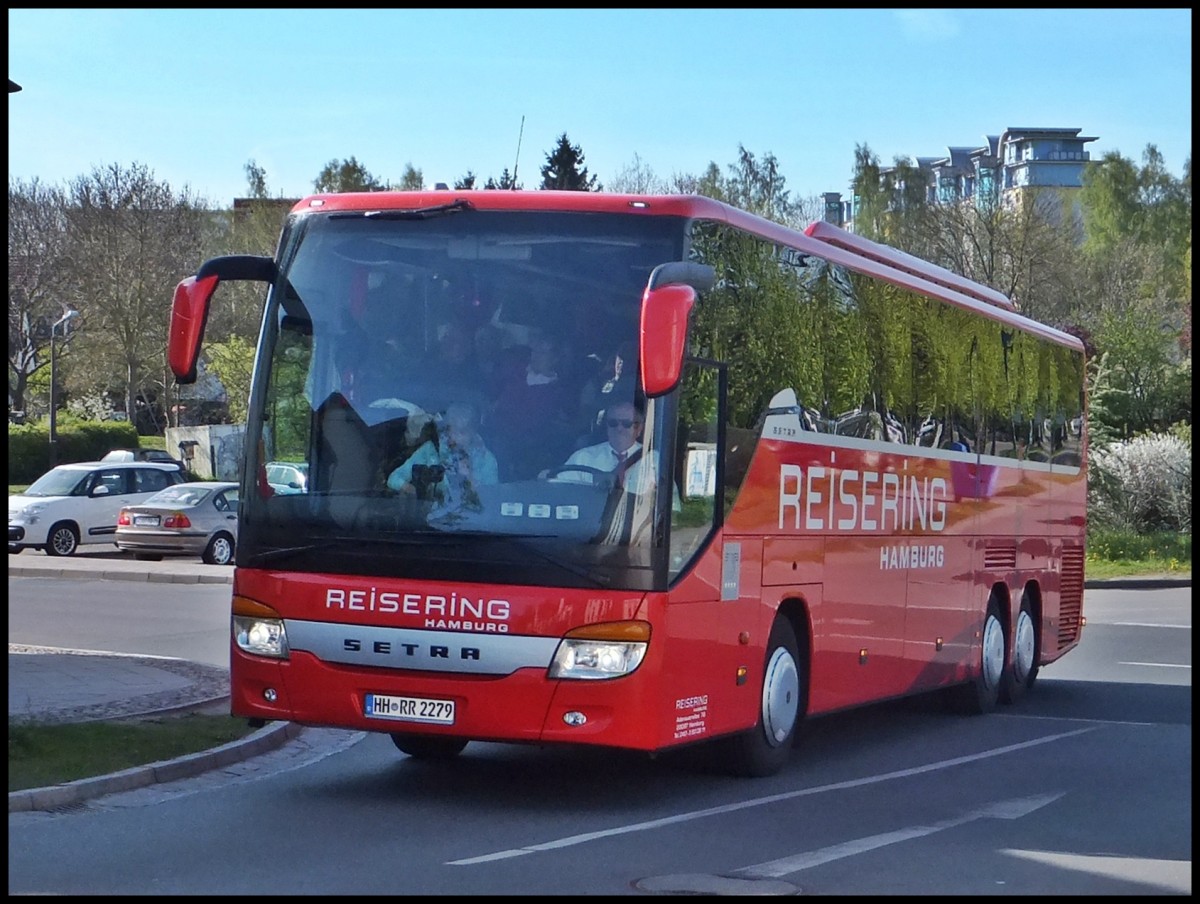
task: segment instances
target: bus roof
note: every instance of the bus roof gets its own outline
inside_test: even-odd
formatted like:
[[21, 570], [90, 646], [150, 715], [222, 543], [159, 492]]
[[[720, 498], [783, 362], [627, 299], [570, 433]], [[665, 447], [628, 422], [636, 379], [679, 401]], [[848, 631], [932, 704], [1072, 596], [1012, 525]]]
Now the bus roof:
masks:
[[826, 222], [816, 221], [802, 232], [702, 195], [651, 195], [577, 191], [478, 189], [466, 190], [434, 189], [428, 190], [313, 194], [298, 201], [291, 210], [292, 214], [339, 211], [410, 210], [436, 207], [463, 200], [479, 210], [529, 210], [571, 212], [622, 213], [716, 220], [864, 274], [946, 302], [1080, 351], [1084, 349], [1081, 339], [1018, 313], [1015, 304], [999, 291], [894, 248], [863, 238]]

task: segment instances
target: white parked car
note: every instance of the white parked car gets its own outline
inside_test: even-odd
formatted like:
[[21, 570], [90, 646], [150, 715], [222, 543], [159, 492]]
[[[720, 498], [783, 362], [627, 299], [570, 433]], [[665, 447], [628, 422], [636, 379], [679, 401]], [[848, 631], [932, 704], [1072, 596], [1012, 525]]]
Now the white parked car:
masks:
[[284, 495], [302, 493], [307, 492], [308, 470], [308, 463], [298, 462], [273, 461], [265, 464], [267, 481], [276, 494]]
[[183, 482], [186, 478], [176, 465], [145, 462], [85, 462], [59, 465], [44, 474], [22, 493], [9, 496], [9, 553], [18, 553], [27, 548], [44, 549], [50, 556], [71, 556], [83, 544], [114, 544], [118, 515], [123, 506], [142, 502], [161, 490]]

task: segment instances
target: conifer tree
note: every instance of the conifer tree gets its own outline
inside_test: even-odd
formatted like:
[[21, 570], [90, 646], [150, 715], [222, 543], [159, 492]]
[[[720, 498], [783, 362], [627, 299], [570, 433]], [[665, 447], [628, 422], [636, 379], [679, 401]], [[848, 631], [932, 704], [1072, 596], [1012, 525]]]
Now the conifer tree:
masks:
[[541, 188], [548, 190], [598, 191], [602, 188], [597, 183], [597, 177], [589, 175], [584, 162], [584, 155], [579, 145], [572, 145], [565, 131], [559, 138], [556, 147], [546, 156], [546, 164], [541, 168], [542, 182]]

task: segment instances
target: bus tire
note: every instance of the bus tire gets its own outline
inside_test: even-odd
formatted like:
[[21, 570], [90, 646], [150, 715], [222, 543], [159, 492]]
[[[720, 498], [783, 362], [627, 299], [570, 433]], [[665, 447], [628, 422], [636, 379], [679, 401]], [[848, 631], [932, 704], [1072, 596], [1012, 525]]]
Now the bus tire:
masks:
[[402, 752], [415, 759], [426, 760], [445, 760], [454, 758], [465, 749], [468, 743], [467, 739], [447, 737], [414, 735], [402, 733], [392, 733], [390, 736], [394, 745]]
[[997, 704], [1006, 669], [1005, 640], [999, 606], [994, 598], [989, 600], [983, 622], [979, 661], [975, 663], [977, 671], [969, 682], [949, 688], [952, 709], [965, 714], [980, 715], [992, 712]]
[[758, 718], [753, 728], [725, 740], [722, 761], [728, 772], [741, 777], [765, 777], [779, 772], [788, 760], [800, 719], [803, 697], [801, 682], [807, 678], [801, 675], [800, 660], [795, 632], [787, 618], [776, 617], [767, 644]]
[[1023, 594], [1013, 634], [1012, 655], [1000, 686], [1000, 701], [1006, 704], [1016, 703], [1033, 685], [1038, 674], [1041, 649], [1040, 633], [1033, 604], [1028, 589]]

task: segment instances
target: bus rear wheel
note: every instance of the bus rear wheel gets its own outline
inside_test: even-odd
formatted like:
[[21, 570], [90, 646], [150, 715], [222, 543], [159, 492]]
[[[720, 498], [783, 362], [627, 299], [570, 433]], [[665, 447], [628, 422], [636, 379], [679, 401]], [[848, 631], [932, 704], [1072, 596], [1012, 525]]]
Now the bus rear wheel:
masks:
[[1000, 695], [1000, 689], [1006, 673], [1005, 636], [999, 613], [1000, 609], [995, 599], [990, 599], [988, 605], [982, 627], [980, 658], [976, 664], [977, 672], [969, 682], [949, 688], [950, 700], [953, 709], [966, 714], [978, 715], [990, 713], [995, 709]]
[[787, 763], [801, 716], [803, 698], [801, 682], [807, 678], [801, 674], [797, 640], [794, 629], [786, 618], [777, 617], [769, 634], [761, 692], [759, 717], [753, 729], [723, 740], [722, 762], [731, 774], [746, 777], [764, 777], [777, 773]]
[[1040, 651], [1040, 639], [1033, 604], [1028, 591], [1023, 594], [1014, 631], [1013, 646], [1011, 661], [1000, 686], [1000, 701], [1009, 705], [1016, 702], [1034, 685], [1039, 669]]
[[390, 736], [397, 749], [411, 757], [424, 760], [444, 760], [453, 758], [463, 751], [469, 742], [465, 739], [445, 737], [414, 735], [402, 733], [392, 733]]

